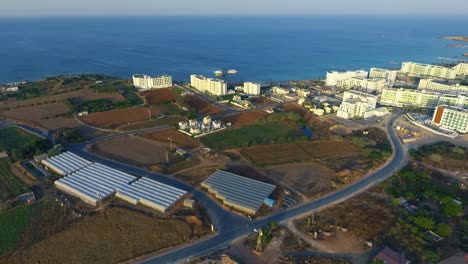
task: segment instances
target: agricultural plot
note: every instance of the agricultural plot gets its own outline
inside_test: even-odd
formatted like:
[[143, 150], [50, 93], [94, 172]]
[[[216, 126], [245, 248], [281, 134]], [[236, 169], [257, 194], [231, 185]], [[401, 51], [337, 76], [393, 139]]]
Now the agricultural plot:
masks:
[[187, 242], [191, 239], [192, 230], [187, 222], [176, 219], [163, 219], [151, 217], [135, 212], [118, 208], [110, 208], [104, 212], [89, 216], [65, 230], [50, 237], [38, 243], [20, 255], [8, 259], [8, 263], [117, 263], [129, 260], [138, 256]]
[[11, 128], [1, 129], [0, 132], [0, 148], [10, 151], [13, 149], [20, 149], [25, 147], [39, 140], [39, 137], [36, 136], [19, 128], [15, 127], [9, 127]]
[[186, 95], [184, 98], [185, 102], [191, 107], [195, 109], [195, 111], [199, 113], [199, 114], [208, 115], [212, 115], [217, 114], [223, 112], [223, 110], [216, 106], [206, 101], [200, 97], [195, 95]]
[[256, 121], [260, 119], [265, 117], [267, 115], [265, 112], [253, 110], [254, 111], [243, 112], [236, 114], [224, 117], [220, 120], [226, 123], [228, 122], [232, 123], [233, 126], [239, 127], [243, 126], [256, 124]]
[[226, 149], [242, 147], [258, 144], [265, 144], [278, 143], [282, 141], [286, 143], [289, 139], [293, 140], [297, 137], [301, 137], [301, 133], [295, 124], [291, 124], [286, 122], [271, 122], [271, 123], [252, 125], [234, 129], [227, 130], [211, 134], [201, 138], [202, 142], [209, 147], [216, 149]]
[[10, 168], [11, 164], [8, 158], [0, 159], [0, 202], [6, 199], [15, 197], [21, 194], [27, 190], [27, 188], [24, 183], [11, 173]]
[[32, 204], [27, 206], [21, 206], [0, 214], [0, 256], [13, 249], [16, 245], [21, 239], [22, 235], [30, 223], [33, 210]]
[[268, 145], [253, 146], [245, 148], [241, 150], [242, 155], [243, 155], [255, 164], [259, 166], [266, 166], [287, 163], [308, 161], [318, 159], [324, 159], [356, 155], [359, 153], [359, 149], [351, 143], [347, 142], [325, 141], [306, 141], [300, 142], [286, 144]]
[[158, 164], [166, 160], [166, 151], [168, 148], [166, 145], [146, 139], [138, 137], [126, 136], [128, 137], [118, 137], [91, 146], [91, 150], [99, 155], [119, 161], [129, 163], [140, 166], [145, 166]]
[[66, 127], [75, 127], [79, 125], [74, 119], [69, 116], [70, 110], [66, 104], [62, 102], [55, 102], [53, 103], [37, 105], [15, 109], [13, 110], [5, 111], [2, 115], [8, 118], [19, 120], [25, 122], [29, 122], [48, 129], [54, 129]]
[[141, 95], [143, 95], [146, 99], [147, 103], [151, 105], [157, 105], [172, 102], [177, 98], [177, 95], [174, 93], [172, 88], [164, 88], [162, 89], [155, 89], [148, 91], [142, 92]]
[[141, 135], [142, 137], [161, 142], [165, 143], [169, 143], [172, 141], [173, 144], [186, 148], [194, 148], [198, 147], [198, 144], [194, 139], [187, 135], [179, 132], [175, 129], [172, 128], [156, 131], [149, 133]]
[[157, 114], [152, 109], [145, 107], [132, 107], [134, 108], [118, 109], [109, 111], [90, 114], [85, 116], [81, 117], [81, 120], [88, 124], [92, 126], [103, 128], [114, 128], [118, 127], [122, 125], [144, 121], [149, 119], [151, 115]]
[[121, 94], [117, 93], [96, 93], [91, 91], [88, 93], [81, 94], [75, 97], [71, 97], [69, 100], [74, 104], [82, 104], [86, 102], [98, 100], [104, 100], [102, 99], [108, 100], [115, 103], [116, 102], [120, 102], [124, 100], [125, 99]]

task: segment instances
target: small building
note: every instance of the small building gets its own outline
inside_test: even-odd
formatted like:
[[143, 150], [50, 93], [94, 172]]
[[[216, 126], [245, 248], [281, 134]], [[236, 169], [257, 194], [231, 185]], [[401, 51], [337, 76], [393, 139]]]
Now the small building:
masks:
[[386, 264], [408, 264], [411, 262], [407, 260], [403, 254], [396, 252], [391, 249], [387, 247], [386, 247], [376, 255], [375, 259], [382, 261]]
[[269, 207], [275, 207], [273, 206], [277, 203], [276, 202], [275, 200], [268, 197], [264, 199], [264, 204], [268, 206]]
[[0, 150], [0, 159], [8, 157], [8, 155], [7, 151]]
[[192, 119], [190, 120], [189, 121], [189, 126], [192, 127], [197, 126], [198, 123], [196, 119]]
[[190, 134], [200, 134], [200, 129], [197, 127], [191, 127], [190, 130]]
[[188, 152], [180, 148], [177, 148], [176, 151], [177, 154], [182, 157], [186, 157], [190, 154]]
[[192, 209], [195, 207], [195, 200], [191, 199], [185, 199], [183, 205], [185, 207]]
[[311, 109], [311, 112], [318, 116], [323, 116], [325, 112], [325, 110], [318, 108], [314, 108], [316, 109]]
[[205, 116], [203, 119], [203, 124], [209, 125], [210, 124], [212, 120], [211, 116]]
[[49, 157], [47, 153], [44, 153], [37, 155], [32, 158], [38, 163], [41, 163], [43, 159], [44, 160], [49, 158]]
[[212, 122], [212, 128], [215, 129], [220, 129], [221, 127], [221, 123], [222, 125], [221, 121], [217, 120], [216, 120]]
[[180, 121], [178, 124], [180, 129], [185, 130], [187, 127], [187, 122], [185, 121]]
[[85, 116], [89, 114], [88, 111], [83, 111], [78, 114], [80, 116]]
[[18, 203], [21, 204], [28, 204], [34, 202], [36, 200], [35, 195], [33, 192], [29, 192], [18, 196], [17, 199]]

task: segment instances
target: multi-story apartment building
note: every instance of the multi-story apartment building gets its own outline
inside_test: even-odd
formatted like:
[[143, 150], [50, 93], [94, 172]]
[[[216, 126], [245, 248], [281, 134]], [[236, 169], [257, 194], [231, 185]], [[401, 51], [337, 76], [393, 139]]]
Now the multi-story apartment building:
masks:
[[227, 94], [227, 83], [223, 80], [211, 78], [209, 78], [199, 75], [191, 75], [191, 86], [202, 92], [208, 92], [210, 93], [218, 96]]
[[466, 100], [466, 96], [461, 94], [459, 95], [453, 95], [430, 92], [412, 89], [407, 89], [385, 88], [382, 92], [380, 104], [385, 105], [400, 107], [410, 106], [417, 107], [424, 107], [426, 108], [435, 107], [442, 104], [445, 104], [458, 107], [466, 107], [468, 104], [468, 100]]
[[455, 73], [459, 76], [467, 76], [468, 74], [468, 63], [461, 63], [452, 68], [457, 72]]
[[343, 96], [343, 100], [338, 111], [337, 112], [337, 116], [343, 118], [347, 119], [356, 118], [362, 118], [366, 117], [366, 113], [375, 109], [376, 107], [378, 97], [374, 95], [367, 93], [356, 91], [351, 90], [344, 92]]
[[370, 69], [369, 78], [372, 79], [383, 79], [390, 83], [392, 85], [394, 84], [397, 76], [397, 71], [395, 70], [391, 70], [379, 68], [372, 68]]
[[432, 79], [421, 79], [418, 86], [418, 89], [434, 92], [442, 93], [447, 94], [459, 94], [461, 93], [468, 94], [468, 86], [465, 86], [457, 84], [450, 84], [444, 81]]
[[134, 74], [132, 77], [133, 81], [133, 85], [138, 88], [143, 90], [152, 89], [165, 88], [170, 87], [173, 85], [172, 81], [172, 77], [168, 75], [163, 75], [151, 77], [151, 76], [140, 74]]
[[286, 95], [290, 93], [290, 90], [289, 89], [277, 86], [275, 86], [271, 88], [271, 92], [275, 94], [282, 95]]
[[332, 71], [328, 71], [326, 75], [326, 85], [329, 86], [340, 86], [342, 81], [353, 77], [363, 78], [367, 78], [369, 72], [361, 70], [357, 70], [359, 71], [350, 71], [342, 72]]
[[433, 118], [433, 123], [444, 128], [456, 131], [460, 133], [468, 133], [468, 110], [461, 108], [454, 107], [446, 105], [439, 105], [435, 110]]
[[338, 85], [335, 85], [338, 87], [344, 89], [353, 89], [358, 90], [369, 93], [375, 92], [377, 93], [381, 93], [382, 89], [390, 86], [389, 82], [383, 79], [370, 79], [357, 77], [354, 77], [343, 80], [341, 80]]
[[417, 63], [411, 62], [403, 62], [400, 72], [420, 76], [428, 76], [437, 78], [450, 79], [455, 79], [458, 72], [454, 69], [436, 65], [424, 64]]
[[261, 91], [261, 84], [257, 83], [249, 82], [244, 82], [244, 87], [243, 89], [244, 93], [252, 95], [259, 95]]

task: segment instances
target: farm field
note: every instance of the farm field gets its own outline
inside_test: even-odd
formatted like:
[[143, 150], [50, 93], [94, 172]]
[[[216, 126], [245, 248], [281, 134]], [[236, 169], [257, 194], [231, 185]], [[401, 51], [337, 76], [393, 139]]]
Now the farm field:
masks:
[[300, 142], [284, 144], [252, 146], [242, 149], [241, 154], [258, 166], [266, 166], [287, 163], [298, 162], [302, 162], [317, 159], [324, 159], [349, 156], [355, 155], [359, 153], [359, 149], [351, 143], [347, 142], [327, 141], [303, 141], [305, 142]]
[[133, 136], [127, 136], [125, 137], [118, 137], [92, 145], [90, 149], [99, 155], [119, 161], [140, 166], [154, 165], [165, 161], [166, 157], [166, 150], [169, 148], [164, 144], [139, 137]]
[[160, 119], [155, 119], [143, 121], [128, 125], [126, 125], [119, 127], [119, 130], [126, 131], [136, 130], [149, 128], [161, 126], [168, 126], [176, 124], [181, 121], [185, 121], [186, 119], [182, 117], [178, 116], [170, 116]]
[[8, 198], [12, 198], [21, 194], [27, 190], [27, 188], [24, 183], [13, 174], [10, 170], [11, 162], [10, 164], [9, 158], [0, 159], [0, 202]]
[[18, 149], [25, 147], [36, 141], [40, 140], [40, 138], [26, 131], [16, 127], [8, 127], [10, 128], [0, 129], [0, 148], [10, 151], [15, 148]]
[[[33, 210], [33, 205], [28, 205], [26, 206], [21, 206], [2, 213], [0, 215], [0, 256], [13, 249], [16, 245], [21, 239], [22, 235], [25, 231], [30, 223]], [[1, 259], [0, 257], [0, 262], [2, 262]]]
[[270, 167], [266, 170], [266, 174], [276, 182], [294, 189], [306, 195], [312, 195], [329, 191], [334, 187], [331, 182], [334, 178], [335, 172], [315, 162], [307, 162], [309, 163], [287, 164]]
[[12, 110], [6, 111], [1, 115], [4, 117], [31, 123], [49, 129], [54, 129], [66, 127], [75, 127], [79, 125], [74, 119], [68, 116], [70, 110], [66, 104], [62, 102], [56, 102], [54, 103], [44, 104], [27, 107], [20, 108]]
[[75, 104], [80, 104], [91, 101], [104, 99], [108, 100], [112, 102], [119, 102], [125, 100], [125, 99], [121, 94], [117, 93], [98, 93], [90, 91], [89, 92], [78, 95], [79, 96], [71, 97], [69, 100], [73, 102]]
[[173, 145], [174, 144], [185, 148], [194, 148], [198, 147], [198, 144], [194, 139], [187, 135], [180, 132], [173, 128], [169, 128], [171, 129], [166, 129], [148, 133], [147, 134], [143, 134], [141, 135], [142, 137], [161, 142], [166, 143], [170, 143], [169, 137], [170, 139], [171, 137]]
[[67, 229], [48, 238], [38, 243], [21, 254], [8, 260], [11, 263], [116, 263], [129, 260], [135, 257], [189, 241], [191, 237], [192, 231], [188, 223], [177, 219], [163, 219], [147, 216], [140, 213], [118, 208], [111, 208], [87, 217], [72, 225]]
[[141, 95], [143, 95], [146, 99], [147, 103], [151, 105], [157, 105], [167, 103], [174, 101], [177, 97], [177, 95], [173, 92], [173, 88], [164, 88], [160, 89], [155, 89], [147, 91], [142, 92]]
[[216, 106], [206, 101], [200, 97], [196, 95], [187, 95], [183, 97], [185, 98], [184, 99], [189, 106], [195, 109], [195, 111], [199, 113], [199, 114], [208, 115], [212, 115], [217, 114], [223, 112], [223, 110]]
[[233, 126], [239, 127], [243, 126], [256, 124], [256, 121], [266, 116], [268, 114], [267, 113], [260, 111], [252, 110], [254, 111], [243, 112], [236, 114], [224, 117], [220, 120], [226, 123], [231, 122]]
[[218, 149], [226, 149], [242, 147], [257, 144], [261, 144], [276, 143], [281, 139], [285, 140], [289, 138], [300, 137], [301, 133], [297, 127], [297, 125], [285, 122], [273, 122], [269, 123], [252, 125], [234, 129], [230, 129], [205, 136], [200, 139], [204, 144], [211, 148]]
[[315, 139], [328, 139], [329, 135], [329, 128], [335, 124], [328, 120], [322, 120], [311, 113], [306, 109], [296, 103], [291, 103], [289, 104], [283, 105], [283, 109], [287, 111], [291, 111], [300, 114], [303, 119], [306, 120], [311, 127], [313, 131], [312, 138]]
[[150, 115], [157, 114], [149, 108], [145, 107], [131, 107], [133, 108], [119, 109], [104, 112], [94, 113], [81, 117], [82, 121], [92, 126], [103, 128], [116, 128], [122, 125], [148, 120]]

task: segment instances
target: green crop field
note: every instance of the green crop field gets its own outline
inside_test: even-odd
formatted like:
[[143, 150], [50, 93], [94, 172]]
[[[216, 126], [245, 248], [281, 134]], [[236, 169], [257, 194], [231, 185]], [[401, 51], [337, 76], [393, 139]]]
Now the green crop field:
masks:
[[208, 147], [216, 149], [225, 149], [243, 147], [259, 144], [268, 144], [283, 143], [294, 140], [302, 135], [301, 133], [295, 124], [290, 124], [286, 122], [271, 122], [271, 123], [251, 125], [235, 129], [232, 129], [211, 134], [201, 138], [201, 141]]
[[19, 149], [27, 146], [34, 142], [39, 140], [39, 137], [36, 136], [21, 129], [14, 127], [3, 129], [0, 130], [0, 147], [10, 152], [13, 149]]
[[8, 198], [16, 196], [23, 193], [27, 189], [23, 182], [18, 179], [11, 173], [10, 168], [11, 164], [8, 158], [0, 159], [0, 202]]
[[31, 220], [32, 210], [33, 212], [33, 205], [18, 207], [9, 211], [0, 214], [0, 256], [14, 248], [16, 244], [20, 241], [25, 230], [28, 226]]

